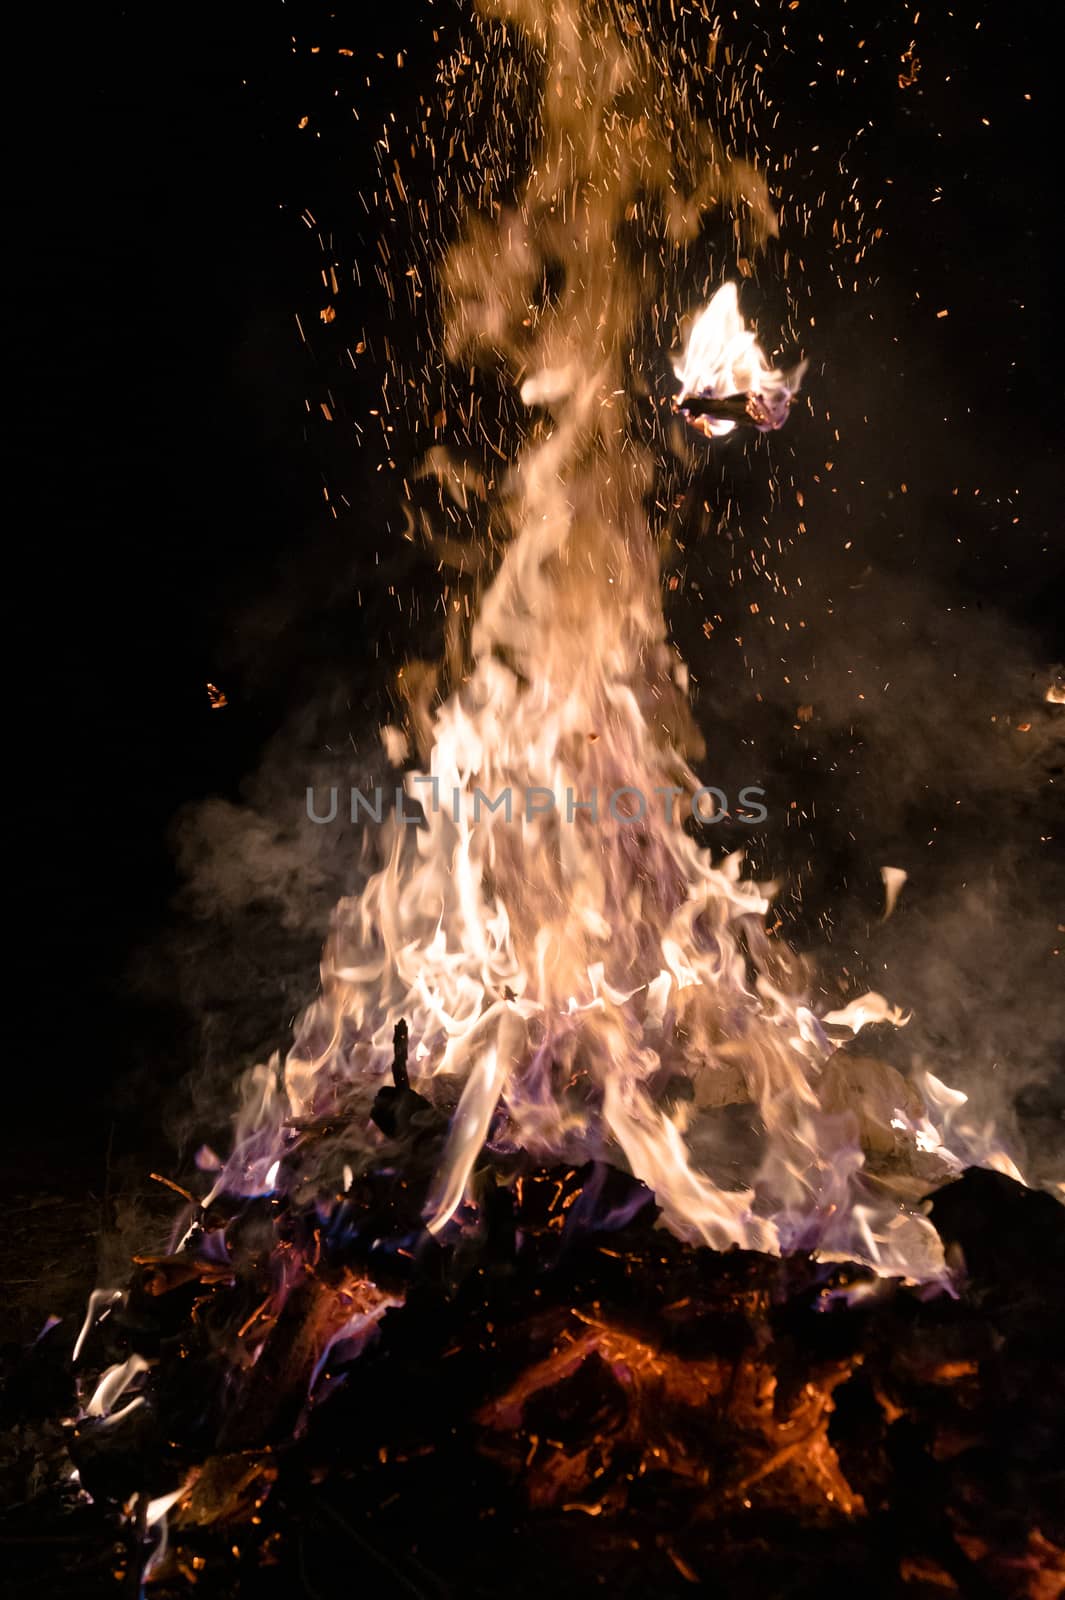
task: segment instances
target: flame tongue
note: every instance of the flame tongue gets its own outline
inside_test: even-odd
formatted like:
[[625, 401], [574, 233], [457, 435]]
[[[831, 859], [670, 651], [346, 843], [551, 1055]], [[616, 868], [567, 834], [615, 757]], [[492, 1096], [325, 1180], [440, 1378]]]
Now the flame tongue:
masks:
[[[471, 221], [444, 261], [445, 351], [454, 362], [507, 363], [533, 416], [499, 501], [512, 535], [473, 625], [463, 682], [421, 726], [428, 731], [428, 772], [407, 777], [408, 792], [427, 807], [425, 828], [392, 828], [387, 863], [359, 898], [340, 902], [323, 962], [323, 996], [304, 1016], [284, 1071], [285, 1105], [258, 1078], [259, 1101], [221, 1185], [273, 1187], [287, 1118], [323, 1114], [339, 1103], [357, 1125], [388, 1070], [395, 1021], [410, 1022], [413, 1088], [452, 1109], [450, 1133], [426, 1218], [439, 1231], [464, 1203], [473, 1166], [486, 1145], [542, 1158], [623, 1160], [655, 1193], [666, 1223], [685, 1239], [768, 1250], [798, 1246], [870, 1260], [882, 1270], [934, 1277], [943, 1264], [931, 1226], [864, 1182], [856, 1119], [821, 1104], [821, 1073], [836, 1045], [787, 975], [788, 957], [762, 929], [770, 891], [742, 879], [736, 858], [714, 867], [683, 829], [678, 798], [695, 790], [682, 670], [666, 641], [654, 537], [643, 510], [652, 468], [636, 442], [624, 384], [634, 329], [645, 322], [659, 289], [646, 266], [630, 265], [619, 241], [640, 196], [656, 196], [666, 220], [666, 249], [678, 253], [697, 233], [699, 212], [721, 200], [735, 208], [750, 252], [776, 227], [761, 178], [725, 157], [664, 77], [639, 31], [625, 39], [575, 6], [515, 0], [502, 8], [537, 38], [543, 63], [542, 142], [512, 209]], [[696, 324], [679, 373], [683, 391], [756, 395], [775, 427], [799, 381], [771, 369], [740, 318], [734, 286], [725, 285]], [[712, 1132], [716, 1108], [745, 1103], [762, 1148], [743, 1176]], [[842, 1032], [895, 1014], [875, 995], [825, 1021]], [[553, 299], [529, 312], [549, 266], [561, 282]], [[672, 143], [687, 128], [693, 146], [679, 164]], [[677, 193], [674, 173], [692, 170], [690, 191]], [[685, 1082], [686, 1102], [666, 1091]]]

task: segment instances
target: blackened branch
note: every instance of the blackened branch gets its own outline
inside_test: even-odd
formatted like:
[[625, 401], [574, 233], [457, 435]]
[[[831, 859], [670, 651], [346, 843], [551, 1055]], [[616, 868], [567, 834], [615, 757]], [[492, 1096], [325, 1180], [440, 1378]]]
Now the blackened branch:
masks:
[[393, 1078], [396, 1089], [405, 1090], [409, 1089], [409, 1077], [407, 1063], [409, 1036], [408, 1025], [404, 1019], [400, 1019], [395, 1028], [393, 1037], [394, 1053], [392, 1067]]

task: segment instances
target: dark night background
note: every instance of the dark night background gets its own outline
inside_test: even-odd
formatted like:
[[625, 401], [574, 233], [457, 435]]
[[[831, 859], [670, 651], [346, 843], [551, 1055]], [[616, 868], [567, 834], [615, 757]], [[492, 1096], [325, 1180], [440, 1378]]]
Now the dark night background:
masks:
[[[402, 122], [457, 36], [458, 11], [407, 1], [371, 10], [268, 2], [217, 7], [100, 7], [27, 46], [19, 112], [9, 126], [9, 217], [22, 282], [7, 304], [26, 498], [8, 539], [10, 786], [20, 803], [7, 847], [21, 902], [9, 917], [8, 1006], [17, 1034], [8, 1074], [8, 1175], [21, 1195], [54, 1183], [59, 1162], [97, 1196], [108, 1158], [145, 1163], [184, 1102], [174, 1083], [204, 1058], [217, 1070], [263, 1045], [281, 1046], [294, 1009], [311, 992], [332, 882], [325, 862], [302, 900], [297, 842], [285, 893], [232, 891], [177, 906], [174, 817], [185, 810], [186, 860], [252, 851], [235, 812], [201, 807], [212, 796], [264, 815], [263, 862], [300, 826], [306, 772], [325, 746], [371, 748], [392, 665], [437, 643], [411, 625], [406, 595], [437, 583], [432, 566], [398, 538], [399, 475], [384, 469], [380, 428], [368, 421], [384, 372], [374, 248], [387, 222], [356, 201], [377, 182], [372, 143], [392, 109]], [[791, 542], [778, 564], [793, 594], [777, 602], [750, 572], [730, 587], [730, 536], [714, 527], [674, 556], [670, 622], [699, 682], [698, 714], [726, 773], [768, 787], [773, 823], [753, 849], [758, 863], [803, 881], [781, 904], [799, 939], [834, 965], [869, 974], [883, 861], [912, 873], [890, 933], [891, 972], [872, 981], [907, 1003], [933, 967], [945, 1005], [929, 1034], [982, 1016], [973, 998], [1007, 1008], [1002, 1037], [1019, 1050], [1039, 1141], [1060, 1133], [1060, 957], [1065, 899], [1055, 902], [1062, 716], [1042, 698], [1065, 649], [1059, 453], [1062, 367], [1057, 99], [1043, 6], [900, 6], [803, 3], [738, 7], [772, 84], [782, 150], [810, 151], [807, 203], [826, 191], [808, 248], [812, 411], [800, 407], [778, 452]], [[883, 229], [854, 293], [834, 280], [827, 240], [847, 191], [836, 156], [864, 121], [873, 124], [847, 159]], [[726, 480], [761, 513], [762, 446], [751, 468], [705, 466], [711, 499]], [[320, 233], [331, 234], [341, 293], [322, 288]], [[782, 633], [801, 574], [806, 634]], [[900, 59], [913, 41], [921, 74], [901, 90]], [[370, 328], [372, 349], [354, 369], [341, 358]], [[206, 682], [222, 687], [229, 705], [212, 712]], [[852, 704], [859, 680], [877, 706]]]

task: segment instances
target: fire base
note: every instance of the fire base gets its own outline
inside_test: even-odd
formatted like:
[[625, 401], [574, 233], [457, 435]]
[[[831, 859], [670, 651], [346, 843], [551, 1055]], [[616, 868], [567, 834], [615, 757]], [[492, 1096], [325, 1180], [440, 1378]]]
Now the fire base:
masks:
[[[399, 1179], [376, 1178], [323, 1222], [316, 1211], [242, 1214], [229, 1273], [196, 1251], [141, 1265], [126, 1308], [96, 1332], [105, 1360], [138, 1351], [150, 1362], [145, 1400], [119, 1419], [83, 1420], [67, 1440], [84, 1486], [112, 1519], [109, 1567], [134, 1584], [158, 1531], [145, 1528], [149, 1501], [183, 1487], [146, 1585], [150, 1596], [437, 1595], [688, 1595], [700, 1589], [797, 1597], [856, 1580], [875, 1595], [1011, 1595], [1051, 1600], [1065, 1585], [1065, 1481], [1058, 1448], [1065, 1433], [1065, 1366], [1058, 1337], [1065, 1308], [1065, 1214], [1055, 1201], [991, 1172], [973, 1171], [934, 1198], [933, 1219], [963, 1273], [957, 1298], [876, 1279], [862, 1269], [686, 1246], [658, 1226], [652, 1196], [615, 1170], [596, 1166], [541, 1171], [487, 1195], [479, 1230], [454, 1242], [395, 1246], [413, 1200]], [[285, 1304], [256, 1330], [252, 1317], [267, 1271], [267, 1232], [301, 1263]], [[70, 1537], [67, 1594], [100, 1592], [79, 1586], [77, 1535]], [[361, 1321], [373, 1329], [360, 1348], [336, 1335]]]

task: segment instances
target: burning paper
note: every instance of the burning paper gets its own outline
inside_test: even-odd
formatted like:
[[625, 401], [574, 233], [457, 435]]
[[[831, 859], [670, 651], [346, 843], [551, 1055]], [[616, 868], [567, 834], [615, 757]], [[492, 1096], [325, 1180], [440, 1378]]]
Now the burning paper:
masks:
[[805, 361], [788, 373], [769, 365], [752, 331], [745, 324], [739, 309], [737, 287], [733, 282], [725, 282], [693, 324], [683, 356], [673, 367], [682, 387], [675, 404], [693, 426], [710, 438], [726, 435], [739, 424], [767, 432], [783, 427], [807, 367]]

